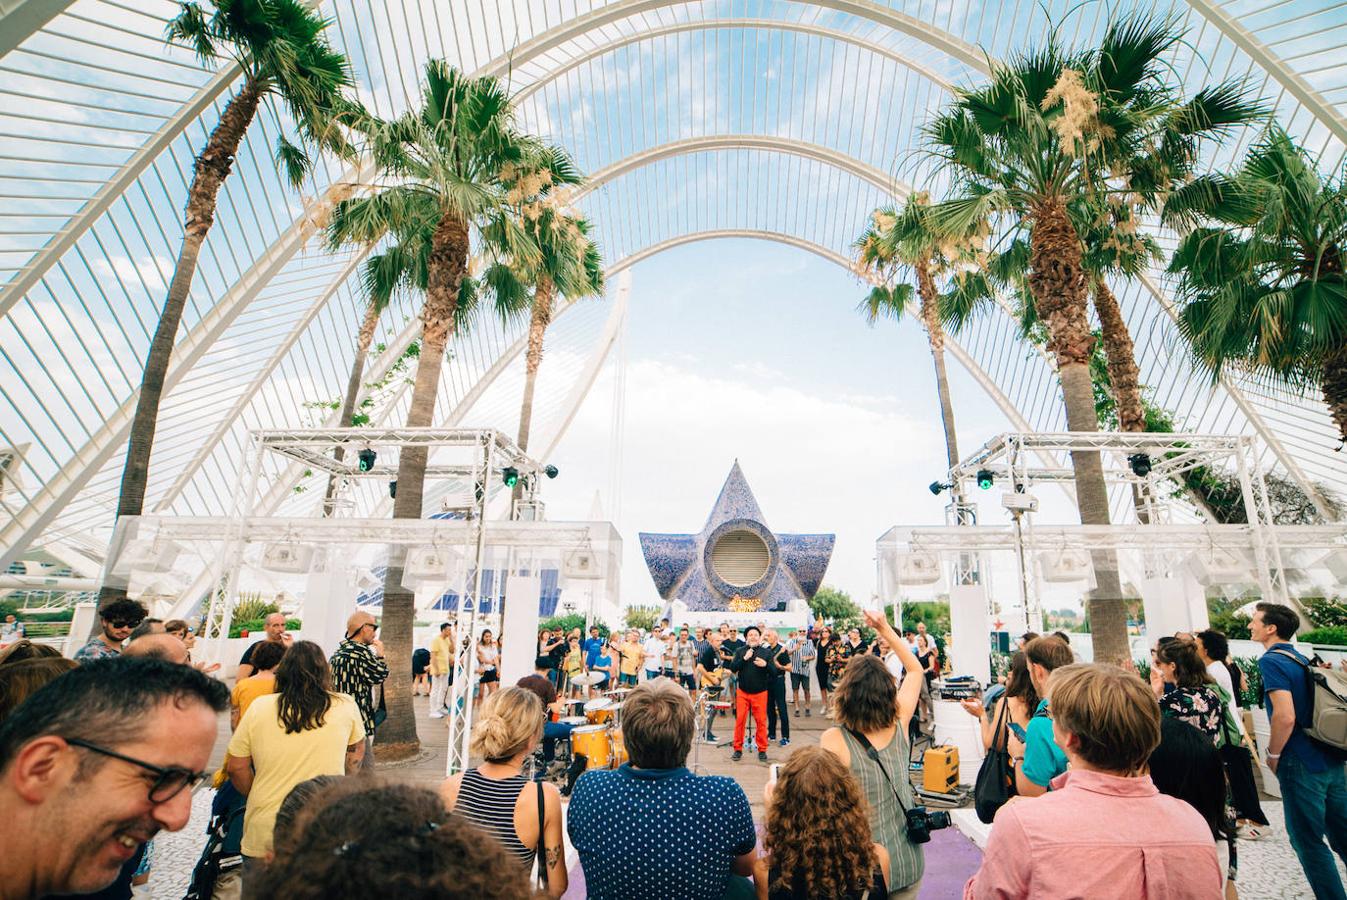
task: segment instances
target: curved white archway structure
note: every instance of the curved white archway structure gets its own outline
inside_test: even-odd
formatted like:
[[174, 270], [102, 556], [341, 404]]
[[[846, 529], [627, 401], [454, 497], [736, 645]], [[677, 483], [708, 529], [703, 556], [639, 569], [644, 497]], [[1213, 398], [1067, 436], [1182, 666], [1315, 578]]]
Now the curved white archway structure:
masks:
[[[407, 108], [425, 59], [440, 56], [467, 71], [499, 74], [518, 84], [522, 123], [573, 149], [596, 183], [581, 202], [611, 257], [630, 267], [660, 249], [712, 236], [761, 236], [843, 260], [868, 208], [909, 190], [892, 175], [897, 161], [912, 161], [924, 119], [957, 87], [1046, 30], [1047, 16], [1072, 16], [1065, 36], [1088, 42], [1101, 30], [1106, 7], [1055, 0], [954, 8], [903, 0], [792, 0], [736, 16], [736, 6], [680, 0], [581, 0], [566, 6], [506, 0], [492, 9], [422, 0], [325, 0], [334, 40], [351, 57], [364, 101], [382, 116]], [[17, 474], [0, 493], [0, 569], [40, 545], [96, 558], [108, 529], [139, 367], [181, 232], [180, 213], [193, 153], [237, 79], [236, 68], [207, 69], [188, 53], [157, 42], [173, 4], [14, 0], [0, 16], [0, 305], [0, 447], [27, 447]], [[149, 507], [158, 512], [211, 513], [227, 504], [233, 457], [247, 428], [294, 425], [310, 415], [305, 404], [339, 392], [359, 311], [358, 254], [331, 255], [315, 245], [313, 205], [334, 181], [366, 181], [373, 173], [324, 168], [300, 195], [274, 173], [270, 152], [282, 115], [265, 108], [246, 141], [224, 190], [171, 369], [151, 476]], [[1189, 24], [1191, 43], [1171, 60], [1175, 77], [1201, 84], [1242, 75], [1274, 105], [1278, 119], [1330, 167], [1347, 152], [1347, 10], [1309, 2], [1290, 16], [1281, 0], [1254, 0], [1237, 11], [1214, 0], [1163, 0], [1161, 7]], [[1331, 423], [1317, 398], [1287, 396], [1235, 376], [1212, 389], [1178, 353], [1163, 272], [1117, 288], [1154, 399], [1193, 429], [1257, 434], [1265, 461], [1314, 492], [1315, 481], [1347, 493]], [[1017, 344], [1007, 322], [983, 322], [953, 351], [1025, 430], [1060, 428], [1055, 379], [1040, 357]], [[503, 370], [519, 330], [484, 322], [455, 347], [441, 402], [453, 409]], [[399, 299], [382, 326], [372, 377], [387, 375], [416, 333], [413, 305]], [[915, 163], [903, 175], [937, 191]], [[1228, 165], [1242, 149], [1232, 144], [1214, 162]], [[401, 400], [395, 393], [381, 414], [396, 418]]]

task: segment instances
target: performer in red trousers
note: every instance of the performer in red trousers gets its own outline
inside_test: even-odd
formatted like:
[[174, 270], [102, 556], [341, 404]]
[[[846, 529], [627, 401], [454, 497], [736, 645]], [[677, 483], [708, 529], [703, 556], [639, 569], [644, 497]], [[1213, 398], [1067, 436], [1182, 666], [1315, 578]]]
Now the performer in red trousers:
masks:
[[755, 724], [755, 737], [760, 761], [767, 762], [767, 715], [768, 693], [771, 676], [770, 659], [771, 653], [761, 645], [761, 635], [758, 627], [750, 626], [745, 631], [746, 643], [727, 666], [738, 675], [738, 685], [732, 759], [739, 760], [742, 756], [747, 717], [751, 711]]

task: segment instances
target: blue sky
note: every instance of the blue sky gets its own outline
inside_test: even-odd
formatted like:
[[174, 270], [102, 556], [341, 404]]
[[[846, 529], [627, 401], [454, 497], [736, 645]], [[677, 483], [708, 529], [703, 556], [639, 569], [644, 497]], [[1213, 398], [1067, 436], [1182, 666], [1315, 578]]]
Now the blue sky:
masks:
[[[637, 546], [638, 531], [695, 532], [701, 528], [732, 462], [738, 458], [773, 530], [836, 533], [838, 542], [826, 581], [866, 601], [875, 589], [874, 542], [892, 524], [942, 524], [944, 500], [933, 497], [925, 487], [946, 470], [931, 361], [923, 333], [915, 320], [869, 327], [854, 309], [863, 289], [852, 275], [805, 251], [761, 241], [734, 239], [682, 246], [643, 262], [634, 268], [627, 336], [627, 385], [620, 508], [614, 520], [624, 539], [623, 593], [626, 603], [649, 603], [657, 599]], [[583, 518], [588, 514], [596, 487], [604, 494], [605, 513], [615, 514], [607, 489], [611, 438], [612, 366], [591, 392], [554, 459], [564, 475], [546, 489], [550, 519]], [[949, 361], [961, 446], [964, 454], [1010, 426], [956, 363]]]

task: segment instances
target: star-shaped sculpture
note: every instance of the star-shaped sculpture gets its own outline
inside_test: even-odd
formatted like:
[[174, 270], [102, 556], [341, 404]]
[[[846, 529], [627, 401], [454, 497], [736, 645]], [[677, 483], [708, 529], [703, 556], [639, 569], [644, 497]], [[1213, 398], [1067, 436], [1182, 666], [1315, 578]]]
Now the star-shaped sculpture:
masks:
[[785, 611], [792, 601], [812, 598], [822, 583], [835, 542], [835, 534], [774, 534], [768, 527], [736, 459], [703, 530], [697, 534], [639, 533], [642, 551], [655, 586], [663, 600], [681, 600], [691, 610], [728, 610], [731, 599], [756, 601], [762, 611]]

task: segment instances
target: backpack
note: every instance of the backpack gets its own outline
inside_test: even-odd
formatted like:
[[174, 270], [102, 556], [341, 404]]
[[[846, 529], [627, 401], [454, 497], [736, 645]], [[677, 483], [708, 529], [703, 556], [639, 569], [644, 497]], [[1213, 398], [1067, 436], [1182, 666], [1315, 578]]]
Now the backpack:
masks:
[[1347, 673], [1338, 670], [1314, 668], [1294, 654], [1284, 650], [1273, 651], [1293, 660], [1304, 669], [1311, 702], [1310, 720], [1308, 724], [1297, 722], [1306, 735], [1321, 744], [1338, 751], [1347, 751]]

